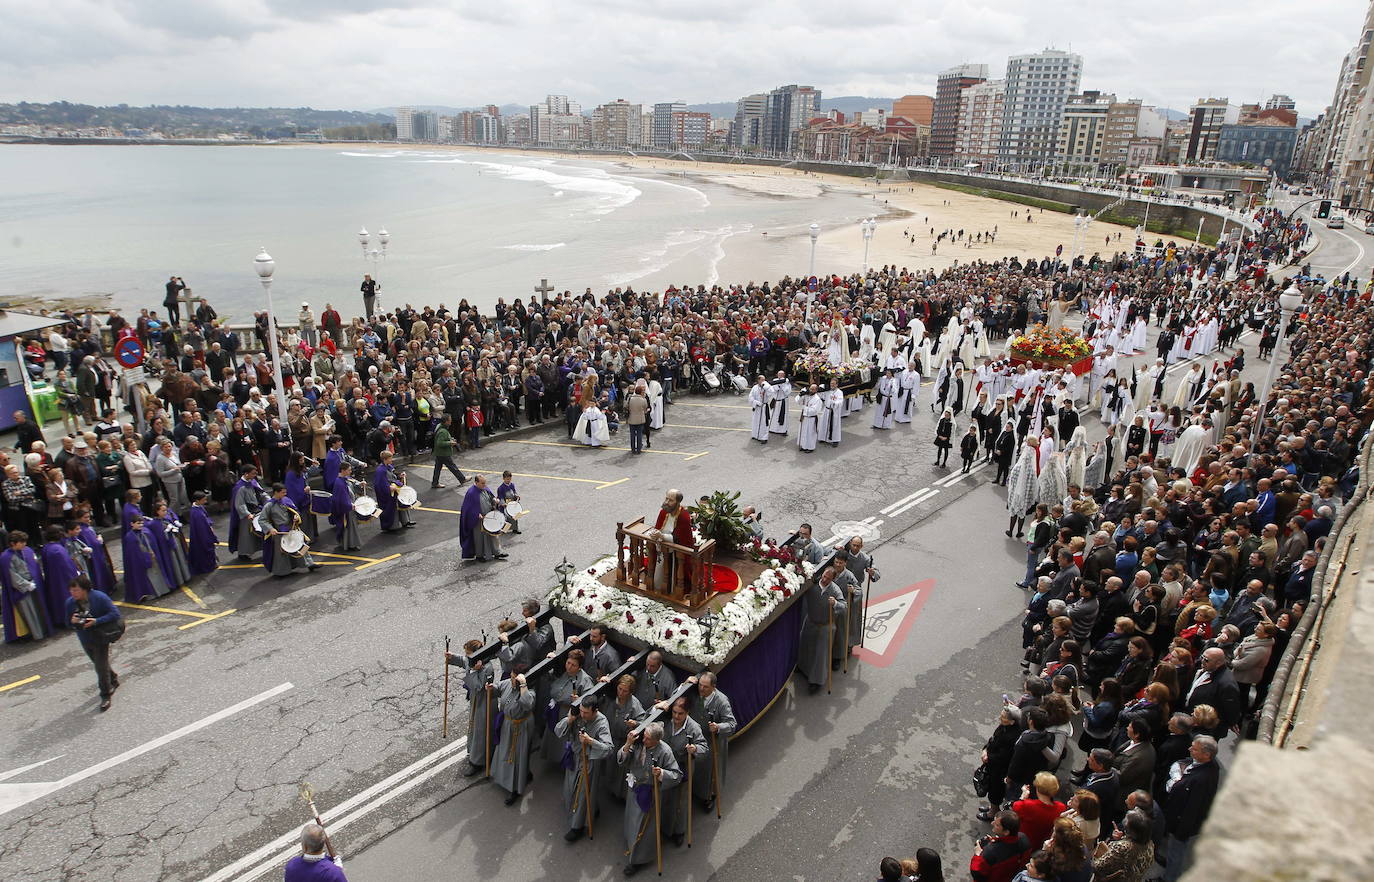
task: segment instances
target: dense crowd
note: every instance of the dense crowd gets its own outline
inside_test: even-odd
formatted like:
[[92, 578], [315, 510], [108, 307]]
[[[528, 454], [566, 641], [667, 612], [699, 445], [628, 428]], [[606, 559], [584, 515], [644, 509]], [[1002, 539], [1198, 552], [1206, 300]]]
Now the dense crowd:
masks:
[[[14, 460], [1, 451], [0, 513], [12, 539], [114, 522], [133, 505], [149, 517], [187, 517], [196, 498], [226, 508], [236, 479], [249, 467], [275, 482], [303, 465], [296, 452], [320, 461], [335, 438], [359, 461], [475, 448], [497, 430], [563, 418], [571, 435], [586, 407], [616, 413], [644, 382], [660, 411], [678, 393], [708, 389], [708, 372], [753, 376], [789, 370], [798, 355], [835, 345], [881, 369], [889, 355], [929, 376], [941, 371], [942, 410], [953, 378], [975, 369], [964, 335], [1000, 340], [1071, 303], [1084, 309], [1098, 360], [1155, 317], [1163, 369], [1125, 395], [1126, 377], [1095, 370], [1086, 391], [1101, 407], [1110, 434], [1090, 447], [1073, 444], [1058, 415], [1083, 392], [1083, 381], [1050, 371], [1039, 384], [988, 396], [991, 374], [971, 373], [967, 407], [988, 455], [1004, 456], [997, 438], [1008, 419], [1019, 437], [1001, 474], [1011, 486], [1012, 529], [1027, 542], [1024, 693], [1007, 702], [984, 752], [978, 778], [991, 828], [970, 868], [976, 879], [1076, 879], [1112, 867], [1130, 882], [1166, 853], [1175, 878], [1215, 791], [1216, 742], [1247, 725], [1310, 593], [1313, 565], [1341, 500], [1354, 488], [1352, 466], [1371, 419], [1365, 378], [1370, 354], [1368, 300], [1348, 278], [1310, 287], [1273, 405], [1258, 423], [1255, 396], [1227, 369], [1180, 381], [1172, 409], [1160, 400], [1176, 343], [1215, 321], [1217, 348], [1233, 347], [1246, 324], [1271, 343], [1278, 327], [1276, 266], [1299, 256], [1309, 231], [1300, 223], [1266, 210], [1255, 215], [1257, 231], [1216, 247], [1166, 245], [1064, 262], [1051, 258], [978, 261], [938, 272], [889, 267], [821, 280], [666, 289], [499, 300], [489, 315], [463, 300], [454, 307], [402, 306], [347, 320], [329, 303], [318, 317], [302, 303], [296, 327], [279, 329], [281, 391], [266, 354], [242, 352], [242, 341], [203, 300], [182, 320], [182, 281], [169, 280], [166, 318], [147, 308], [129, 321], [116, 312], [80, 314], [23, 346], [30, 371], [53, 376], [69, 430], [55, 453], [21, 414]], [[104, 358], [108, 342], [127, 335], [144, 343], [155, 380], [124, 390]], [[933, 852], [909, 866], [884, 861], [883, 878], [940, 878]], [[263, 351], [271, 331], [262, 312], [253, 331]], [[1082, 784], [1059, 802], [1074, 764]], [[288, 401], [286, 425], [276, 419], [278, 391]], [[15, 599], [6, 579], [7, 641]], [[1193, 426], [1186, 469], [1176, 456]], [[1122, 406], [1139, 398], [1141, 417]]]

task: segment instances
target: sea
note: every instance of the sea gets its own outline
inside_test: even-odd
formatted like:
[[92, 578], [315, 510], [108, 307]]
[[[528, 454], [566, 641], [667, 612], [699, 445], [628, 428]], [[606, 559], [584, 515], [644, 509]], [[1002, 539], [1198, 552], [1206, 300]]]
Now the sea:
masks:
[[[873, 203], [855, 187], [778, 184], [747, 180], [749, 166], [735, 166], [731, 175], [632, 167], [614, 160], [469, 150], [409, 149], [323, 145], [184, 146], [0, 145], [0, 301], [110, 305], [129, 313], [161, 306], [166, 280], [175, 274], [231, 321], [246, 321], [266, 304], [253, 259], [265, 247], [276, 263], [272, 297], [284, 322], [306, 301], [318, 314], [330, 302], [346, 316], [362, 313], [359, 286], [365, 271], [380, 280], [382, 306], [455, 304], [462, 298], [486, 310], [503, 298], [530, 297], [543, 278], [557, 290], [602, 294], [619, 285], [654, 291], [676, 285], [772, 280], [809, 271], [798, 243], [813, 221], [827, 230], [851, 226], [873, 211]], [[361, 229], [390, 234], [385, 257], [366, 258], [357, 235]]]

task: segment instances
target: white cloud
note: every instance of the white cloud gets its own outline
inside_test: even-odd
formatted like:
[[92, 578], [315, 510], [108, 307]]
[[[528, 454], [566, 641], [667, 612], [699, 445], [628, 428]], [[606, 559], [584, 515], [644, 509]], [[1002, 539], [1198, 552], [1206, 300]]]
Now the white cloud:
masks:
[[1234, 102], [1262, 100], [1275, 91], [1291, 94], [1303, 115], [1314, 116], [1329, 102], [1341, 57], [1353, 44], [1364, 13], [1359, 3], [1317, 0], [1295, 7], [1277, 0], [1223, 0], [1210, 6], [1068, 1], [1030, 5], [1021, 0], [901, 3], [879, 0], [820, 3], [797, 0], [585, 0], [581, 2], [458, 0], [192, 0], [0, 0], [0, 100], [300, 106], [359, 109], [410, 103], [464, 105], [535, 101], [548, 92], [568, 93], [588, 107], [619, 97], [648, 104], [658, 100], [723, 101], [790, 82], [811, 83], [830, 95], [931, 93], [938, 70], [964, 62], [982, 62], [1000, 76], [1007, 56], [1055, 45], [1084, 55], [1084, 86], [1181, 109], [1201, 96], [1229, 96]]

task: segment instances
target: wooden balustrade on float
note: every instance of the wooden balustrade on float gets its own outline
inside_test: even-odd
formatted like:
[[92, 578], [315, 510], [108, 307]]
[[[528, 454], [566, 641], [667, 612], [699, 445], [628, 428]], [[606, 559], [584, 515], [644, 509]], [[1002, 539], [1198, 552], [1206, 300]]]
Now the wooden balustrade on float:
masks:
[[[692, 610], [706, 603], [712, 595], [710, 582], [715, 553], [715, 541], [709, 538], [696, 548], [676, 544], [670, 537], [654, 538], [655, 529], [641, 517], [627, 524], [617, 522], [617, 566], [615, 577], [618, 586], [649, 596], [669, 604]], [[652, 572], [644, 565], [652, 549], [660, 555], [670, 554], [676, 557], [668, 593], [659, 592], [654, 588]]]

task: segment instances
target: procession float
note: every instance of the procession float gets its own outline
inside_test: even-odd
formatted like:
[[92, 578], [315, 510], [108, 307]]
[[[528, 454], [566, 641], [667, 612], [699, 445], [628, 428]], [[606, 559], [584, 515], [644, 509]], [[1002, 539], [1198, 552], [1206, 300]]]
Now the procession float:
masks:
[[1092, 346], [1080, 335], [1066, 328], [1052, 329], [1043, 324], [1037, 324], [1009, 341], [1010, 358], [1013, 364], [1026, 364], [1035, 368], [1067, 370], [1079, 376], [1086, 374], [1092, 369]]

